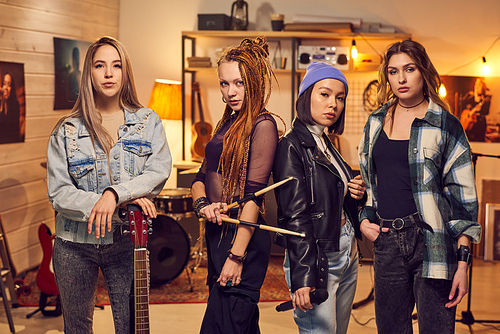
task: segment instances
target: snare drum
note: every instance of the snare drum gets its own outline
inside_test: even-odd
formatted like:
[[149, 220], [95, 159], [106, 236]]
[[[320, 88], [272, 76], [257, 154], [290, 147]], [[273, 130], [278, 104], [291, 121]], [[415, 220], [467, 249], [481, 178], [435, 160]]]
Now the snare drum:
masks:
[[154, 202], [158, 212], [164, 214], [184, 214], [193, 212], [193, 206], [191, 193], [189, 188], [177, 188], [175, 189], [165, 189], [160, 192], [160, 194], [155, 197]]

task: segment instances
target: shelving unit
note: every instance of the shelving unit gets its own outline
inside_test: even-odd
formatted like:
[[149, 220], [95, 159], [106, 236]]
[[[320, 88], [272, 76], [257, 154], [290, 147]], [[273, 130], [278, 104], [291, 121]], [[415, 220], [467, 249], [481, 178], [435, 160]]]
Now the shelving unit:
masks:
[[[291, 69], [275, 69], [275, 74], [285, 74], [289, 75], [291, 84], [291, 100], [292, 120], [297, 87], [300, 80], [300, 76], [304, 74], [306, 70], [297, 70], [297, 54], [298, 46], [305, 40], [343, 40], [386, 41], [402, 40], [411, 38], [411, 34], [399, 33], [390, 34], [388, 33], [344, 33], [301, 31], [222, 31], [213, 31], [201, 30], [199, 31], [182, 31], [182, 111], [183, 115], [182, 120], [183, 132], [182, 149], [183, 159], [185, 159], [185, 138], [186, 100], [186, 90], [191, 88], [186, 86], [186, 76], [188, 73], [191, 77], [191, 82], [195, 81], [197, 72], [214, 71], [214, 67], [203, 68], [186, 66], [186, 58], [189, 56], [195, 56], [196, 44], [196, 39], [207, 38], [220, 39], [237, 38], [241, 39], [246, 38], [254, 38], [260, 36], [264, 36], [269, 40], [291, 41]], [[194, 94], [191, 94], [191, 118], [193, 121], [195, 112]], [[190, 44], [191, 53], [187, 56], [186, 52], [186, 44]]]

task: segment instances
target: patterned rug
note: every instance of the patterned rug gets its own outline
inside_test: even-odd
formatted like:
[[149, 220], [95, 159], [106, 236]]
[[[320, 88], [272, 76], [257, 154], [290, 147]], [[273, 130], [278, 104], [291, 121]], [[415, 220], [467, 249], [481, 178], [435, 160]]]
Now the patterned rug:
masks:
[[[202, 265], [196, 271], [192, 273], [190, 269], [184, 271], [169, 284], [150, 288], [150, 304], [179, 303], [207, 302], [208, 297], [208, 288], [206, 284], [207, 268]], [[283, 260], [283, 256], [271, 256], [269, 265], [265, 280], [261, 292], [260, 301], [282, 301], [290, 299], [288, 287], [285, 281], [282, 266]], [[27, 272], [23, 284], [25, 285], [20, 287], [19, 292], [24, 292], [19, 294], [18, 300], [20, 306], [38, 306], [40, 294], [40, 291], [36, 285], [36, 276], [37, 270]], [[100, 272], [96, 300], [96, 305], [109, 305], [109, 300], [104, 279]], [[191, 278], [191, 284], [188, 282]], [[27, 292], [31, 289], [31, 293]]]

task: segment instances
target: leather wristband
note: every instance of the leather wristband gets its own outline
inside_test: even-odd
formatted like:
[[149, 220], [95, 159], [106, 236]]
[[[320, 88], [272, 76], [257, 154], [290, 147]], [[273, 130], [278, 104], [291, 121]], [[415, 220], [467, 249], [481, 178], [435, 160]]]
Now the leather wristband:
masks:
[[247, 255], [246, 251], [245, 254], [243, 256], [239, 256], [232, 253], [231, 249], [229, 250], [228, 251], [228, 258], [235, 261], [239, 262], [241, 264], [246, 259]]
[[467, 263], [467, 265], [471, 265], [471, 261], [472, 261], [471, 257], [472, 257], [469, 246], [461, 245], [457, 251], [457, 257], [458, 261], [462, 261]]

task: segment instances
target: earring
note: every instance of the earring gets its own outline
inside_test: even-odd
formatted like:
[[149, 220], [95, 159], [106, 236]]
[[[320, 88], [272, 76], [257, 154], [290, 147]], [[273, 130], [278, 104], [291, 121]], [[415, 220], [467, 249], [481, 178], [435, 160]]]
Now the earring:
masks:
[[224, 97], [222, 95], [222, 99], [223, 103], [227, 103]]

